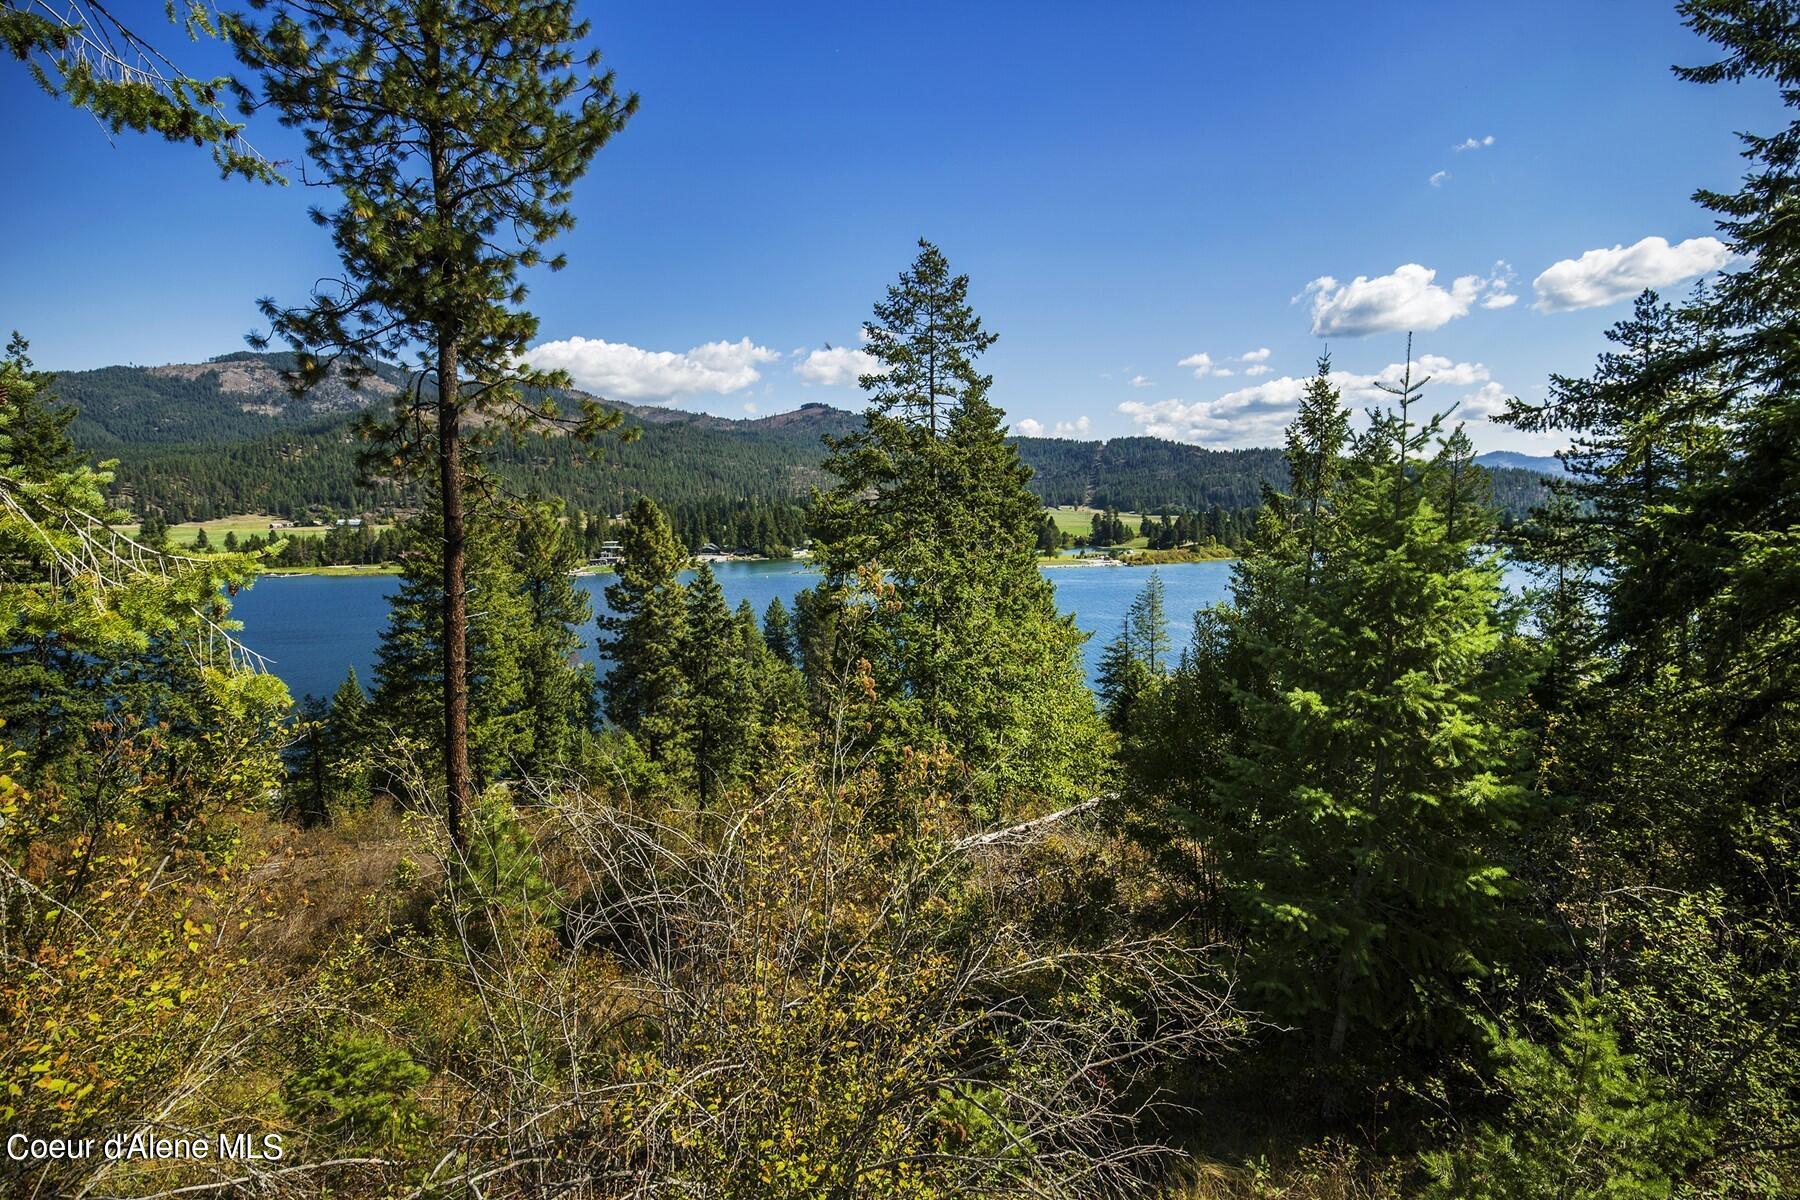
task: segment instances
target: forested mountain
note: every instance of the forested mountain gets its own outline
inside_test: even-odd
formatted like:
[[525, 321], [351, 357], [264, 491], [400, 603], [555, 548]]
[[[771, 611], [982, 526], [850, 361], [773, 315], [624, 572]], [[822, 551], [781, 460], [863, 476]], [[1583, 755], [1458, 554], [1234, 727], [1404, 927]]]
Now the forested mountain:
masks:
[[[59, 375], [55, 386], [62, 401], [77, 408], [74, 438], [95, 456], [119, 460], [114, 500], [134, 512], [159, 511], [172, 521], [201, 520], [245, 511], [297, 516], [311, 512], [356, 513], [408, 506], [399, 486], [365, 487], [358, 478], [353, 416], [405, 385], [404, 371], [386, 367], [354, 389], [336, 372], [300, 399], [288, 394], [279, 372], [292, 364], [287, 355], [238, 353], [202, 363], [152, 367], [118, 366]], [[643, 494], [680, 513], [724, 501], [792, 502], [831, 482], [822, 469], [824, 435], [842, 436], [861, 426], [859, 415], [817, 403], [772, 416], [735, 420], [670, 408], [613, 404], [642, 435], [630, 443], [608, 438], [591, 447], [565, 438], [530, 437], [495, 451], [499, 468], [510, 480], [589, 512], [620, 512]], [[1035, 471], [1030, 487], [1047, 506], [1082, 505], [1128, 511], [1251, 509], [1259, 505], [1263, 486], [1284, 486], [1286, 467], [1277, 449], [1216, 450], [1148, 437], [1106, 439], [1015, 438], [1022, 460]], [[1543, 479], [1556, 460], [1493, 452], [1479, 459], [1493, 474], [1495, 503], [1507, 517], [1521, 515], [1543, 497]]]
[[1517, 469], [1552, 476], [1566, 476], [1568, 472], [1561, 460], [1552, 455], [1536, 455], [1507, 451], [1490, 451], [1476, 455], [1475, 462], [1490, 469], [1503, 468]]

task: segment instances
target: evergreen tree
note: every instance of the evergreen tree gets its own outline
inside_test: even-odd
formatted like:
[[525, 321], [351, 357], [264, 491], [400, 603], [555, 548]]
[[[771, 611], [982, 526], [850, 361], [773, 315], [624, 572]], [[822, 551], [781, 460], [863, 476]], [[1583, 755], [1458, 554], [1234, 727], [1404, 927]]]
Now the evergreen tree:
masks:
[[[63, 7], [26, 0], [0, 0], [0, 47], [21, 64], [44, 91], [90, 113], [114, 135], [126, 130], [157, 135], [172, 143], [206, 147], [225, 178], [236, 176], [263, 182], [282, 182], [275, 165], [263, 158], [241, 136], [245, 124], [229, 119], [227, 99], [231, 80], [221, 77], [207, 79], [186, 75], [142, 34], [99, 5]], [[196, 3], [168, 5], [165, 16], [188, 39], [214, 35], [219, 31], [212, 7]]]
[[1572, 997], [1567, 1013], [1552, 1017], [1552, 1040], [1545, 1046], [1518, 1034], [1494, 1035], [1501, 1064], [1497, 1078], [1512, 1102], [1503, 1122], [1483, 1127], [1468, 1147], [1424, 1156], [1430, 1182], [1423, 1195], [1432, 1200], [1520, 1200], [1548, 1195], [1573, 1200], [1652, 1200], [1673, 1195], [1675, 1184], [1706, 1156], [1713, 1133], [1670, 1094], [1672, 1081], [1656, 1077], [1637, 1059], [1621, 1050], [1616, 1032], [1593, 995]]
[[159, 820], [197, 811], [210, 795], [278, 775], [279, 724], [290, 703], [281, 681], [253, 669], [230, 635], [229, 598], [254, 578], [256, 563], [243, 555], [168, 555], [154, 520], [148, 537], [124, 538], [113, 526], [126, 518], [103, 500], [110, 477], [87, 466], [67, 436], [74, 410], [50, 404], [51, 376], [34, 369], [25, 340], [15, 333], [0, 361], [0, 629], [0, 718], [7, 738], [24, 751], [24, 780], [35, 787], [55, 775], [60, 785], [95, 806], [86, 817], [100, 823], [114, 818], [97, 794], [98, 765], [126, 757], [118, 742], [143, 737], [127, 756], [142, 778], [184, 778], [184, 787], [152, 789]]
[[678, 576], [687, 559], [661, 510], [648, 498], [640, 498], [631, 512], [621, 537], [624, 561], [619, 567], [617, 580], [606, 589], [606, 601], [612, 615], [600, 617], [600, 654], [614, 662], [603, 682], [606, 717], [642, 742], [652, 762], [674, 761], [682, 752], [690, 700], [682, 659], [687, 639], [687, 604]]
[[[557, 420], [549, 389], [568, 384], [560, 373], [535, 370], [524, 359], [538, 322], [523, 309], [525, 269], [563, 266], [543, 248], [572, 225], [570, 191], [598, 151], [636, 110], [636, 96], [618, 96], [611, 74], [597, 74], [598, 55], [577, 50], [588, 31], [564, 0], [253, 0], [267, 21], [232, 14], [222, 24], [243, 63], [261, 76], [260, 98], [241, 88], [245, 111], [268, 107], [305, 134], [312, 181], [337, 188], [345, 202], [315, 219], [330, 229], [342, 263], [341, 280], [300, 307], [261, 306], [274, 331], [299, 354], [296, 386], [316, 384], [335, 360], [348, 367], [352, 383], [381, 359], [417, 352], [416, 385], [399, 390], [391, 420], [363, 427], [374, 443], [366, 465], [383, 474], [405, 471], [433, 477], [443, 549], [440, 562], [441, 736], [447, 822], [453, 845], [463, 848], [462, 814], [471, 797], [472, 704], [495, 707], [465, 690], [481, 673], [471, 665], [466, 488], [477, 463], [469, 429], [541, 427]], [[617, 419], [589, 406], [577, 431], [589, 437]]]
[[1326, 506], [1342, 472], [1342, 455], [1349, 441], [1349, 417], [1342, 405], [1340, 391], [1331, 381], [1330, 355], [1322, 354], [1318, 360], [1316, 372], [1305, 388], [1295, 418], [1286, 431], [1286, 453], [1292, 500], [1292, 516], [1301, 523], [1300, 541], [1304, 557], [1303, 586], [1309, 587], [1316, 566], [1321, 526], [1328, 514]]
[[874, 707], [867, 721], [875, 745], [891, 756], [905, 747], [946, 749], [955, 757], [978, 808], [1006, 808], [1017, 795], [1064, 798], [1092, 787], [1098, 729], [1078, 659], [1082, 635], [1055, 610], [1053, 591], [1037, 567], [1036, 536], [1042, 508], [1027, 486], [1030, 477], [987, 395], [992, 380], [978, 371], [974, 359], [994, 341], [967, 303], [968, 277], [952, 275], [939, 249], [922, 241], [918, 257], [875, 310], [867, 350], [887, 369], [862, 380], [872, 399], [863, 431], [832, 441], [828, 469], [843, 482], [815, 502], [815, 553], [836, 600], [855, 609], [855, 620], [838, 620], [837, 637], [854, 639], [845, 662], [867, 662]]
[[1196, 645], [1174, 685], [1173, 745], [1148, 752], [1134, 784], [1140, 797], [1207, 842], [1228, 911], [1248, 932], [1251, 978], [1269, 1011], [1311, 1028], [1321, 1058], [1340, 1060], [1355, 1033], [1442, 1034], [1458, 1003], [1458, 981], [1484, 968], [1506, 881], [1501, 839], [1520, 809], [1523, 793], [1512, 780], [1508, 703], [1523, 681], [1508, 652], [1497, 563], [1478, 552], [1489, 531], [1473, 510], [1454, 535], [1435, 503], [1444, 466], [1424, 453], [1437, 423], [1416, 424], [1410, 411], [1419, 390], [1409, 371], [1397, 391], [1398, 411], [1376, 415], [1339, 482], [1319, 500], [1332, 514], [1311, 550], [1282, 511], [1291, 499], [1265, 510], [1256, 542], [1236, 574], [1232, 605], [1197, 627]]
[[592, 670], [577, 660], [582, 636], [577, 632], [593, 618], [587, 594], [574, 584], [573, 573], [583, 560], [575, 536], [562, 522], [559, 505], [527, 504], [516, 528], [516, 560], [529, 624], [516, 634], [523, 689], [529, 705], [530, 719], [519, 767], [526, 778], [535, 778], [572, 764], [597, 715]]
[[160, 512], [153, 511], [146, 514], [140, 524], [136, 539], [141, 544], [153, 550], [164, 550], [168, 549], [169, 524]]
[[772, 597], [764, 613], [762, 631], [766, 644], [773, 655], [783, 663], [790, 666], [797, 665], [798, 656], [796, 647], [794, 626], [789, 612], [780, 597]]
[[[481, 786], [512, 771], [527, 749], [528, 703], [519, 653], [530, 625], [529, 612], [514, 565], [509, 527], [484, 518], [469, 525], [463, 586], [480, 598], [466, 633], [465, 686], [470, 697], [469, 736], [474, 786]], [[442, 556], [445, 551], [436, 505], [429, 505], [409, 527], [411, 548], [404, 559], [400, 585], [389, 601], [389, 614], [375, 666], [373, 708], [383, 727], [419, 748], [437, 747], [444, 719], [444, 620]]]
[[[748, 665], [750, 684], [756, 706], [757, 733], [764, 736], [777, 725], [796, 721], [805, 711], [804, 679], [794, 664], [777, 653], [767, 634], [767, 625], [759, 626], [752, 606], [747, 599], [741, 602], [736, 615], [742, 660]], [[771, 610], [780, 602], [778, 597], [771, 602]], [[787, 643], [791, 652], [791, 623]]]
[[326, 702], [315, 696], [307, 695], [300, 702], [293, 732], [294, 736], [287, 749], [289, 808], [303, 826], [312, 827], [330, 823], [330, 794], [328, 710]]
[[1159, 572], [1153, 568], [1148, 580], [1128, 610], [1126, 629], [1132, 652], [1152, 677], [1162, 675], [1169, 667], [1170, 641], [1166, 626], [1165, 587]]
[[1502, 420], [1526, 431], [1571, 434], [1572, 447], [1562, 455], [1569, 477], [1553, 484], [1593, 535], [1582, 541], [1590, 556], [1581, 566], [1591, 579], [1604, 617], [1604, 644], [1625, 654], [1629, 672], [1640, 683], [1687, 652], [1698, 601], [1722, 551], [1713, 534], [1701, 537], [1694, 513], [1702, 488], [1722, 479], [1726, 449], [1719, 425], [1724, 401], [1696, 350], [1701, 340], [1692, 319], [1646, 291], [1638, 297], [1631, 317], [1614, 325], [1605, 336], [1618, 348], [1601, 355], [1591, 378], [1553, 377], [1548, 399], [1537, 406], [1513, 400]]
[[369, 778], [368, 756], [374, 745], [371, 713], [365, 693], [353, 666], [330, 700], [327, 716], [325, 752], [329, 769], [339, 794], [348, 800], [359, 801], [367, 797]]
[[692, 757], [700, 804], [711, 805], [738, 780], [747, 765], [754, 733], [757, 699], [749, 662], [745, 659], [741, 625], [734, 619], [709, 564], [702, 564], [695, 579], [687, 586], [685, 631], [680, 658], [687, 689], [686, 742]]
[[1104, 648], [1098, 669], [1097, 690], [1102, 710], [1112, 728], [1123, 735], [1130, 730], [1137, 703], [1150, 683], [1150, 673], [1133, 646], [1129, 620], [1118, 636]]

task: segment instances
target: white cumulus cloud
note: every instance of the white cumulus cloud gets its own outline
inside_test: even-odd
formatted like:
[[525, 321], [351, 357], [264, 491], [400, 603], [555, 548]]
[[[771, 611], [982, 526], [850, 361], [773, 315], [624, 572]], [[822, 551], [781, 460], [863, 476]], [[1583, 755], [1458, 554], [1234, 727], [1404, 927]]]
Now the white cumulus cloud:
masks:
[[577, 386], [612, 400], [662, 402], [697, 394], [728, 394], [752, 385], [761, 378], [759, 367], [782, 357], [777, 351], [754, 344], [746, 337], [735, 342], [713, 341], [683, 352], [651, 351], [624, 343], [578, 337], [548, 342], [528, 350], [524, 358], [536, 368], [565, 370]]
[[795, 373], [807, 384], [855, 386], [862, 375], [883, 373], [883, 365], [874, 356], [863, 350], [847, 347], [828, 346], [808, 353], [795, 369]]
[[1196, 379], [1201, 379], [1213, 373], [1218, 368], [1209, 354], [1203, 352], [1191, 355], [1176, 362], [1178, 366], [1191, 368]]
[[1431, 174], [1428, 180], [1429, 184], [1434, 188], [1439, 187], [1450, 177], [1450, 173], [1446, 170], [1439, 170]]
[[1430, 331], [1468, 313], [1477, 302], [1488, 308], [1504, 307], [1517, 299], [1508, 292], [1512, 272], [1501, 262], [1491, 276], [1469, 275], [1457, 277], [1447, 289], [1435, 282], [1437, 272], [1416, 263], [1407, 263], [1386, 275], [1372, 277], [1358, 276], [1346, 284], [1328, 275], [1312, 280], [1296, 299], [1312, 296], [1312, 332], [1319, 337], [1358, 337], [1381, 332]]
[[1478, 149], [1491, 146], [1495, 143], [1495, 137], [1491, 134], [1480, 138], [1470, 137], [1452, 147], [1453, 150], [1458, 152]]
[[1258, 377], [1272, 373], [1273, 368], [1263, 363], [1258, 363], [1245, 368], [1244, 375], [1252, 377]]
[[[1157, 402], [1125, 401], [1118, 409], [1150, 436], [1219, 447], [1279, 446], [1310, 378], [1284, 376], [1237, 389], [1211, 400], [1192, 402], [1173, 398]], [[1423, 407], [1432, 413], [1456, 406], [1455, 418], [1485, 417], [1502, 410], [1506, 394], [1483, 363], [1458, 362], [1442, 356], [1424, 355], [1412, 362], [1413, 380], [1429, 377]], [[1335, 371], [1331, 377], [1348, 408], [1385, 404], [1393, 398], [1376, 384], [1398, 385], [1406, 372], [1405, 363], [1391, 363], [1372, 375]]]
[[1574, 310], [1599, 306], [1632, 296], [1646, 288], [1659, 288], [1720, 269], [1733, 257], [1723, 242], [1711, 236], [1697, 237], [1672, 245], [1664, 238], [1651, 235], [1631, 245], [1585, 251], [1579, 258], [1558, 260], [1532, 281], [1537, 298], [1534, 308], [1547, 312]]
[[1272, 351], [1268, 348], [1264, 347], [1246, 353], [1240, 356], [1240, 361], [1248, 363], [1258, 363], [1263, 362], [1270, 358]]
[[1012, 424], [1012, 430], [1016, 435], [1028, 437], [1042, 437], [1046, 436], [1062, 438], [1076, 437], [1087, 433], [1091, 425], [1090, 418], [1086, 415], [1081, 415], [1073, 421], [1058, 421], [1047, 432], [1044, 423], [1032, 418], [1026, 418]]
[[1133, 376], [1129, 381], [1129, 385], [1135, 388], [1140, 388], [1153, 386], [1153, 382], [1143, 375], [1139, 374]]

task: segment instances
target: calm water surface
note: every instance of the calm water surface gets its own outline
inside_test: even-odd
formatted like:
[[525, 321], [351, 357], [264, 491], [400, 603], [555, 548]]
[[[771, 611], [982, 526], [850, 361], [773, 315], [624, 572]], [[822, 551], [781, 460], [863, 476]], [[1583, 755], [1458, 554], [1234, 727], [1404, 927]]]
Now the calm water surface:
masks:
[[[378, 644], [387, 618], [387, 600], [400, 584], [397, 576], [300, 576], [265, 578], [235, 600], [234, 615], [244, 623], [243, 639], [251, 648], [267, 656], [295, 696], [331, 694], [353, 666], [366, 686], [371, 682]], [[1115, 636], [1130, 604], [1150, 576], [1146, 569], [1121, 567], [1051, 567], [1043, 572], [1054, 583], [1059, 609], [1073, 615], [1079, 628], [1095, 635], [1083, 649], [1091, 681], [1105, 642]], [[1193, 612], [1225, 598], [1232, 563], [1206, 562], [1158, 567], [1164, 582], [1172, 645], [1179, 649], [1190, 639]], [[791, 608], [795, 593], [815, 585], [820, 576], [795, 562], [715, 563], [713, 569], [732, 608], [748, 598], [759, 617], [771, 598], [779, 596]], [[607, 612], [603, 592], [613, 575], [580, 576], [576, 584], [590, 594], [595, 613]], [[583, 658], [597, 662], [594, 640], [598, 630], [590, 626], [584, 633]]]

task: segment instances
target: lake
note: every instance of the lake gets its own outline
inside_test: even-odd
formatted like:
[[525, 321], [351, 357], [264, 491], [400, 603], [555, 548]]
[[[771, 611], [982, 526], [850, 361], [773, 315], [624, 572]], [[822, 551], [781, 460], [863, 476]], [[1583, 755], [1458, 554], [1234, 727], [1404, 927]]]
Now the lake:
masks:
[[[266, 577], [235, 599], [233, 615], [244, 623], [243, 642], [268, 658], [295, 697], [331, 694], [353, 666], [366, 686], [371, 683], [378, 644], [386, 622], [388, 597], [400, 586], [396, 575]], [[1043, 571], [1054, 583], [1059, 609], [1072, 614], [1078, 627], [1094, 635], [1083, 649], [1091, 682], [1105, 643], [1117, 634], [1129, 606], [1149, 577], [1148, 569], [1127, 567], [1050, 567]], [[1172, 645], [1179, 650], [1189, 642], [1194, 611], [1225, 599], [1232, 565], [1228, 560], [1161, 566]], [[713, 569], [732, 608], [748, 598], [759, 617], [771, 598], [779, 596], [790, 607], [796, 593], [814, 585], [820, 577], [798, 562], [715, 563]], [[607, 612], [603, 592], [613, 575], [579, 576], [576, 585], [590, 594], [595, 613]], [[597, 664], [596, 628], [584, 630], [582, 656]]]

